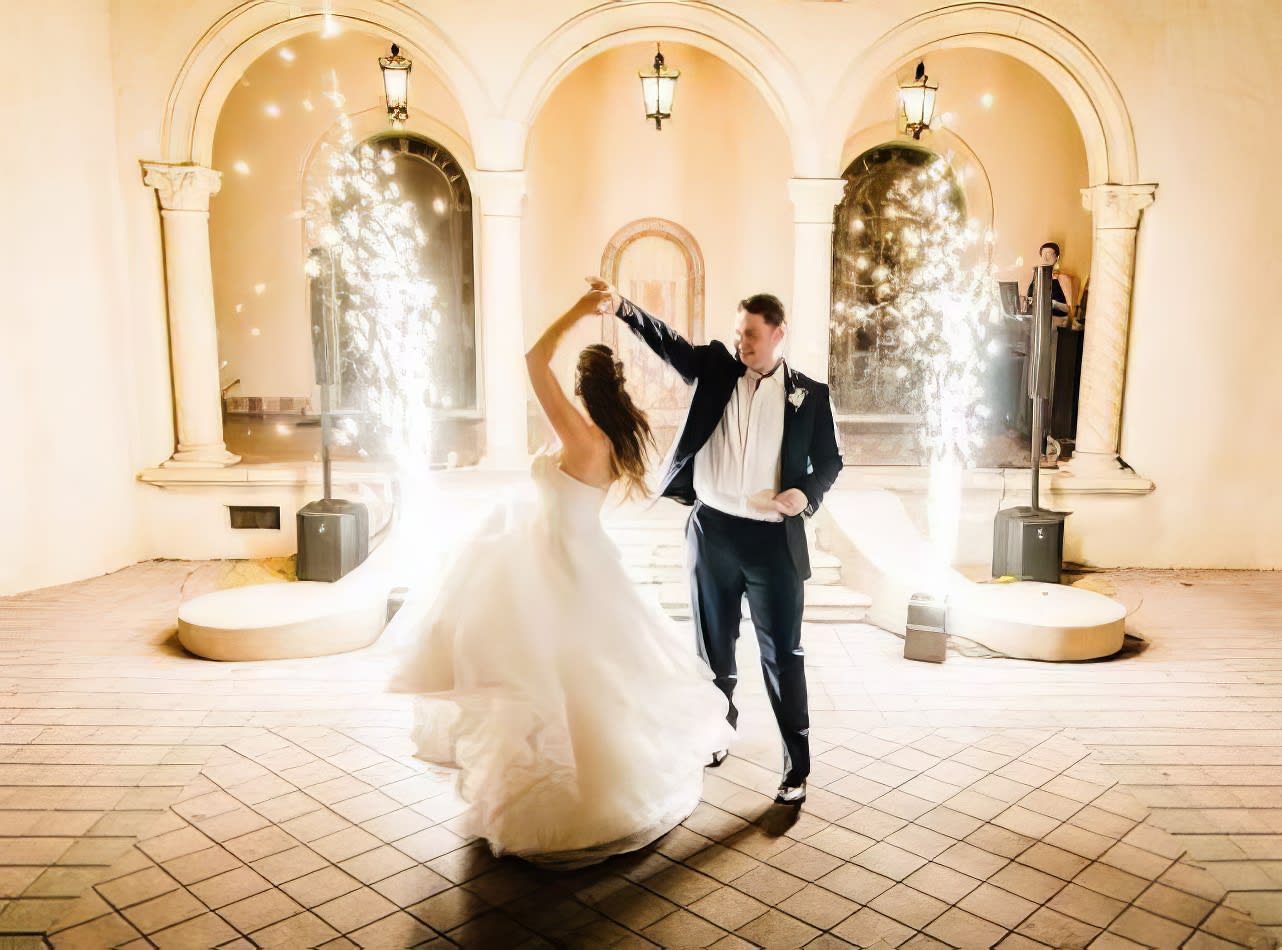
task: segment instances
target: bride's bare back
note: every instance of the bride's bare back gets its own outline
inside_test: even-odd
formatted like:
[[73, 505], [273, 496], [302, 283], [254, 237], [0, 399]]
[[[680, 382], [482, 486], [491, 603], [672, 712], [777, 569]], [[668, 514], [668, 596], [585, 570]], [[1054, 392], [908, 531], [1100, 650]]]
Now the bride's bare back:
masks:
[[580, 482], [605, 490], [609, 488], [614, 479], [610, 441], [603, 431], [589, 421], [587, 431], [580, 433], [574, 433], [570, 438], [558, 431], [562, 446], [560, 466], [562, 470]]
[[579, 481], [597, 488], [608, 489], [615, 479], [610, 441], [607, 435], [567, 397], [551, 368], [550, 361], [560, 339], [570, 327], [584, 317], [597, 316], [611, 304], [611, 294], [594, 290], [584, 295], [563, 315], [551, 324], [526, 354], [527, 370], [535, 394], [562, 446], [560, 468]]

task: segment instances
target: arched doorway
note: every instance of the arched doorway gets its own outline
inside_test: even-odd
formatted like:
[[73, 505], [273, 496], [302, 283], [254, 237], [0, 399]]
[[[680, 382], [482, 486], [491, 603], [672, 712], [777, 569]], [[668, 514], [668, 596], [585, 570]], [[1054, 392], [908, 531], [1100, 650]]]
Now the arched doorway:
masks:
[[385, 131], [353, 143], [348, 123], [341, 122], [338, 139], [319, 150], [306, 178], [304, 202], [308, 210], [309, 260], [314, 261], [310, 315], [318, 383], [324, 387], [330, 408], [341, 416], [337, 446], [354, 450], [359, 457], [382, 457], [418, 438], [436, 463], [472, 461], [480, 455], [471, 189], [460, 165], [448, 149], [423, 135]]
[[[659, 314], [680, 334], [695, 343], [704, 342], [704, 267], [702, 254], [692, 234], [676, 223], [658, 218], [647, 218], [625, 225], [611, 239], [602, 256], [601, 272], [622, 294], [652, 313]], [[653, 354], [613, 318], [607, 317], [602, 320], [602, 341], [614, 348], [625, 367], [629, 389], [636, 404], [648, 412], [661, 450], [666, 450], [689, 405], [690, 389], [671, 368], [654, 358]]]
[[[846, 188], [834, 216], [829, 380], [844, 453], [854, 464], [919, 464], [922, 459], [919, 432], [921, 428], [920, 351], [928, 342], [914, 338], [913, 321], [900, 311], [904, 289], [920, 280], [921, 270], [934, 262], [922, 259], [922, 237], [939, 226], [931, 205], [945, 202], [953, 219], [964, 220], [966, 205], [963, 189], [951, 166], [938, 155], [917, 143], [897, 141], [876, 146], [859, 155], [845, 170]], [[943, 191], [938, 199], [920, 200], [927, 189]]]
[[475, 315], [475, 271], [471, 188], [460, 164], [446, 148], [424, 137], [393, 133], [372, 137], [367, 143], [390, 157], [395, 167], [392, 177], [417, 210], [417, 218], [427, 238], [421, 249], [420, 261], [423, 273], [435, 288], [440, 320], [435, 328], [435, 343], [431, 357], [432, 388], [429, 397], [431, 407], [441, 415], [468, 414], [477, 411], [477, 339]]
[[[903, 373], [905, 340], [890, 298], [895, 280], [910, 265], [913, 248], [903, 237], [912, 229], [930, 227], [931, 221], [909, 217], [914, 211], [895, 199], [896, 185], [915, 178], [923, 168], [941, 159], [931, 151], [915, 144], [893, 142], [870, 149], [855, 159], [842, 175], [848, 183], [834, 220], [832, 296], [834, 313], [830, 326], [830, 384], [837, 413], [899, 417], [910, 423], [913, 418], [912, 397]], [[950, 201], [959, 214], [965, 214], [965, 199], [959, 182], [951, 175]]]

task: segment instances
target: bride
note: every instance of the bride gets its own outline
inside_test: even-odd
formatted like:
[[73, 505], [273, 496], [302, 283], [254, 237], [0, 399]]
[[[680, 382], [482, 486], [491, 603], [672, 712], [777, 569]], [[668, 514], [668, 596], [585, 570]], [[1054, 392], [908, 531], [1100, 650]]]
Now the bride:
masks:
[[560, 338], [580, 319], [599, 316], [609, 305], [609, 294], [591, 290], [548, 328], [526, 355], [531, 385], [561, 445], [559, 453], [537, 456], [532, 471], [537, 500], [523, 509], [501, 508], [454, 561], [435, 604], [417, 618], [400, 613], [393, 622], [414, 646], [391, 686], [396, 691], [416, 694], [414, 737], [420, 759], [459, 769], [458, 792], [468, 804], [472, 832], [487, 840], [493, 852], [566, 867], [584, 865], [647, 845], [687, 817], [700, 800], [704, 765], [729, 742], [725, 700], [688, 636], [636, 591], [600, 521], [600, 509], [613, 485], [629, 496], [645, 492], [645, 450], [652, 442], [648, 423], [625, 389], [623, 368], [606, 345], [589, 345], [578, 356], [575, 390], [583, 409], [566, 397], [549, 364]]

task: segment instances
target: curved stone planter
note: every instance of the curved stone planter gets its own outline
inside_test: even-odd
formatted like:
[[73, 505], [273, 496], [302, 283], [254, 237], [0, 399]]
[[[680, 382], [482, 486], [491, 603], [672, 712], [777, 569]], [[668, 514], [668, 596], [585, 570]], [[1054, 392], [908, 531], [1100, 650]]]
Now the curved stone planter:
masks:
[[185, 648], [198, 656], [221, 661], [244, 661], [324, 656], [361, 649], [376, 641], [386, 622], [387, 592], [364, 585], [348, 585], [313, 582], [298, 582], [249, 586], [213, 592], [182, 604], [178, 612], [178, 638]]
[[1125, 606], [1101, 594], [1077, 588], [1033, 582], [976, 584], [955, 570], [940, 566], [936, 555], [914, 525], [896, 494], [883, 490], [837, 490], [824, 499], [825, 525], [819, 529], [826, 546], [843, 560], [843, 579], [872, 598], [868, 622], [899, 635], [904, 632], [909, 598], [923, 592], [947, 603], [946, 632], [969, 639], [1008, 657], [1049, 661], [1081, 661], [1113, 655], [1123, 647]]
[[1078, 661], [1108, 656], [1120, 650], [1123, 644], [1126, 611], [1123, 605], [1099, 593], [1061, 585], [1032, 582], [997, 584], [976, 584], [968, 582], [966, 586], [953, 588], [948, 594], [946, 628], [948, 633], [972, 640], [1009, 657], [1053, 661]]

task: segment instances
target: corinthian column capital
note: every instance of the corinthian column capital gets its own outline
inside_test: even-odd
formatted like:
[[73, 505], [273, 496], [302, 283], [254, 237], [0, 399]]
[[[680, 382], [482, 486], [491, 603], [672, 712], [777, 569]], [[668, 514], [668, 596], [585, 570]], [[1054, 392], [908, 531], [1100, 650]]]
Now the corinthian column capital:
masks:
[[1100, 184], [1081, 190], [1083, 205], [1093, 216], [1095, 229], [1137, 229], [1142, 212], [1154, 203], [1157, 184], [1132, 184], [1128, 185]]
[[207, 212], [209, 208], [209, 198], [221, 188], [221, 173], [203, 166], [192, 164], [173, 164], [142, 162], [144, 185], [157, 190], [162, 210]]

